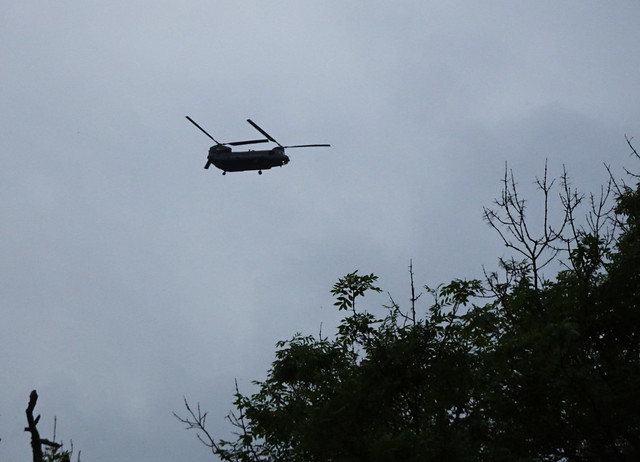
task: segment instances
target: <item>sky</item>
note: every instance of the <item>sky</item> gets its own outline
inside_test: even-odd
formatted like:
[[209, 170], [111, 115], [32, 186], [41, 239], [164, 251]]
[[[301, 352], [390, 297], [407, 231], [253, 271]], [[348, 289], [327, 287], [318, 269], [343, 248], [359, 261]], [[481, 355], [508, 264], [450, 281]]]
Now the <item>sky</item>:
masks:
[[[634, 164], [624, 137], [640, 137], [640, 1], [393, 1], [153, 1], [0, 0], [0, 461], [30, 460], [25, 411], [31, 389], [39, 390], [40, 433], [51, 439], [56, 415], [58, 440], [72, 441], [83, 461], [120, 460], [216, 460], [171, 414], [182, 411], [183, 396], [209, 412], [210, 431], [226, 439], [231, 429], [224, 419], [232, 407], [235, 380], [245, 394], [255, 389], [251, 381], [263, 379], [274, 357], [275, 343], [299, 333], [330, 335], [339, 320], [329, 290], [340, 277], [355, 270], [378, 275], [383, 293], [369, 296], [359, 305], [379, 314], [390, 296], [406, 307], [410, 296], [408, 265], [412, 262], [417, 286], [432, 285], [458, 278], [475, 278], [498, 267], [498, 258], [510, 255], [481, 215], [500, 193], [505, 166], [512, 170], [535, 218], [541, 209], [533, 182], [548, 161], [549, 176], [560, 176], [565, 165], [575, 188], [596, 193], [607, 178], [604, 162], [618, 175]], [[330, 143], [332, 147], [289, 150], [289, 165], [262, 172], [229, 173], [203, 168], [211, 141], [184, 118], [188, 114], [218, 140], [230, 141], [260, 137], [245, 120], [251, 118], [282, 144]]]

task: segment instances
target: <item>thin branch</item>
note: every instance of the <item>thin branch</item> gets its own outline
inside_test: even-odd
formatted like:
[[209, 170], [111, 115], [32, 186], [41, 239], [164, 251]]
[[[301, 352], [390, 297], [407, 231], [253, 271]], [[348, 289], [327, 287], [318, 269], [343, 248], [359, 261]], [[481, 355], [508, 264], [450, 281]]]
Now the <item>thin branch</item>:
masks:
[[413, 269], [412, 260], [410, 260], [409, 271], [410, 275], [411, 293], [411, 315], [412, 323], [415, 327], [416, 321], [416, 312], [415, 305], [418, 300], [422, 294], [415, 295], [414, 274]]
[[[636, 157], [640, 159], [640, 156], [634, 147], [631, 142], [633, 138], [630, 138], [625, 135], [625, 139], [632, 152], [631, 154], [636, 156]], [[640, 175], [635, 173], [631, 172], [625, 168], [624, 167], [625, 172], [630, 176], [636, 178], [640, 178]]]
[[555, 226], [550, 223], [550, 210], [551, 192], [555, 184], [555, 180], [550, 180], [548, 174], [548, 162], [545, 161], [543, 177], [536, 177], [535, 184], [542, 193], [543, 214], [542, 218], [543, 226], [541, 232], [536, 236], [531, 230], [526, 218], [526, 202], [519, 197], [518, 188], [512, 171], [505, 166], [505, 172], [502, 180], [503, 188], [500, 198], [494, 201], [497, 209], [484, 208], [484, 216], [488, 223], [498, 234], [506, 246], [524, 257], [530, 266], [534, 288], [538, 289], [542, 281], [541, 270], [553, 261], [563, 249], [559, 242], [564, 242], [566, 247], [570, 247], [572, 239], [564, 237], [565, 230], [567, 226], [571, 227], [576, 235], [574, 220], [574, 211], [583, 198], [570, 187], [566, 168], [563, 167], [562, 182], [563, 192], [559, 196], [564, 209], [563, 215]]
[[395, 301], [392, 296], [390, 292], [387, 292], [388, 298], [389, 296], [390, 305], [384, 305], [384, 308], [390, 309], [391, 315], [391, 319], [395, 320], [395, 317], [398, 315], [404, 320], [403, 327], [409, 322], [413, 322], [411, 317], [402, 312], [399, 305]]
[[191, 418], [187, 417], [184, 418], [173, 412], [173, 415], [181, 422], [187, 426], [186, 429], [195, 429], [197, 433], [197, 437], [206, 447], [210, 448], [213, 454], [215, 454], [220, 451], [220, 448], [213, 437], [206, 428], [206, 422], [207, 412], [202, 413], [199, 402], [195, 411], [191, 408], [185, 396], [183, 397], [185, 406]]

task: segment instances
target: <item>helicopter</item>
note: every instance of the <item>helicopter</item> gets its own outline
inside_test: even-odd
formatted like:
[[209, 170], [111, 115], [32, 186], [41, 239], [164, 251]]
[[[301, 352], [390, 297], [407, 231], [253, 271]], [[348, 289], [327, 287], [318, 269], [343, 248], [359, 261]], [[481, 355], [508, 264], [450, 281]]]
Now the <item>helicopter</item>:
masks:
[[[186, 115], [187, 119], [217, 144], [210, 147], [206, 163], [204, 167], [207, 170], [212, 164], [216, 167], [223, 171], [223, 176], [228, 172], [255, 170], [261, 175], [263, 170], [279, 166], [281, 167], [289, 163], [290, 159], [284, 152], [286, 148], [317, 147], [329, 147], [329, 144], [314, 144], [283, 146], [250, 119], [246, 120], [267, 139], [261, 139], [241, 141], [224, 143], [220, 143], [192, 119]], [[233, 151], [231, 146], [263, 143], [270, 141], [276, 143], [276, 147], [264, 150]]]

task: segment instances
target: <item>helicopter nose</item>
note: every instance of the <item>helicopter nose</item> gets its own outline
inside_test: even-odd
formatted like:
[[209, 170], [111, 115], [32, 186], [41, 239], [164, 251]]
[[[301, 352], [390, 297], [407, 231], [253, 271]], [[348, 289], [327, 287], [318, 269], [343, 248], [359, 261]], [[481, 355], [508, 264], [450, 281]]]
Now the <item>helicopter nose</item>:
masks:
[[289, 163], [290, 160], [288, 156], [285, 155], [284, 158], [283, 164], [285, 165]]

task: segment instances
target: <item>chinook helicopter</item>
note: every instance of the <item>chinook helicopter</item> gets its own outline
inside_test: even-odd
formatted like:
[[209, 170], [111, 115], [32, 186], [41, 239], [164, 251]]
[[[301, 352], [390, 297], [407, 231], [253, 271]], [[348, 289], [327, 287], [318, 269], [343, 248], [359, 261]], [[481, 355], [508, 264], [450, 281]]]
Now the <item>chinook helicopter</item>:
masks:
[[[223, 171], [223, 176], [228, 172], [238, 171], [257, 170], [261, 176], [262, 170], [266, 170], [273, 167], [286, 165], [291, 159], [283, 152], [288, 148], [315, 147], [329, 147], [329, 144], [314, 144], [283, 146], [250, 119], [246, 119], [253, 127], [266, 137], [266, 139], [260, 139], [225, 143], [221, 143], [216, 140], [190, 117], [186, 116], [187, 119], [217, 144], [210, 147], [206, 163], [204, 167], [207, 170], [211, 164]], [[232, 151], [232, 146], [262, 143], [270, 141], [275, 143], [279, 146], [265, 150]]]

